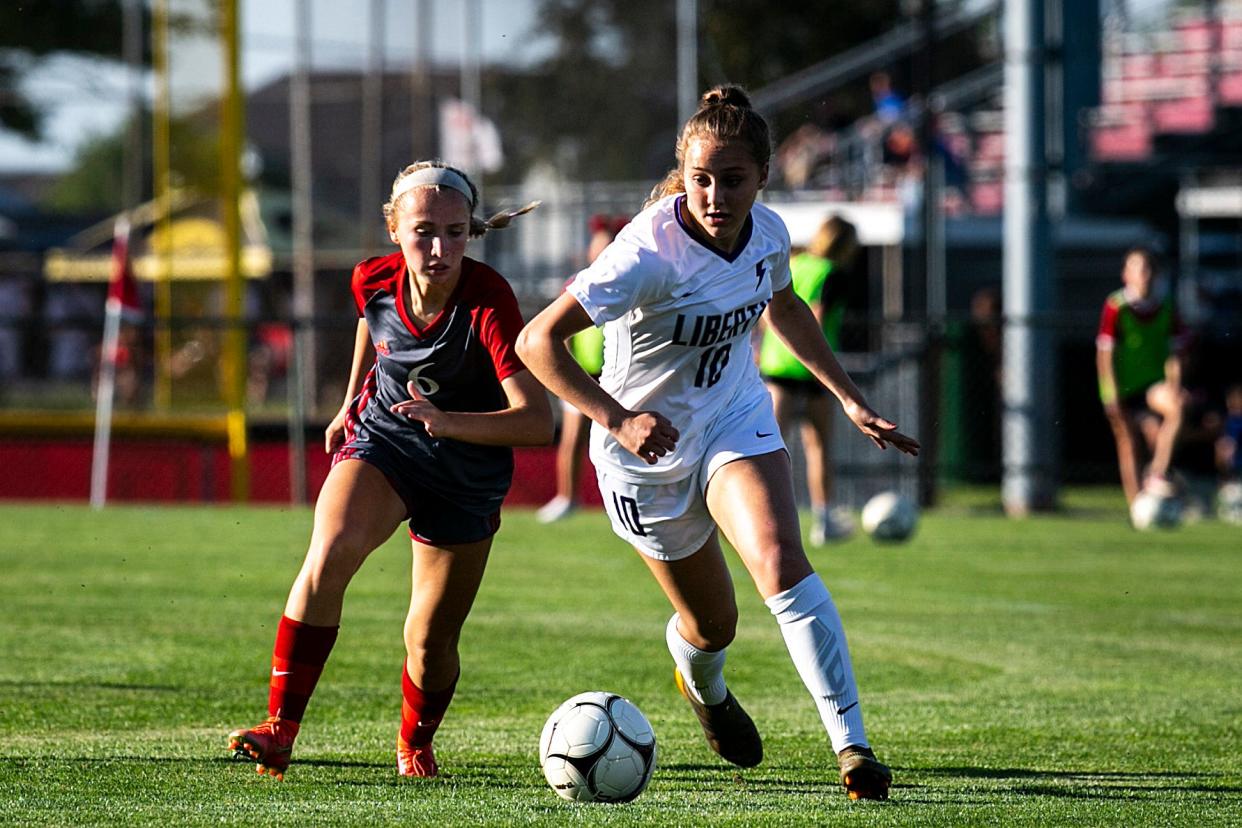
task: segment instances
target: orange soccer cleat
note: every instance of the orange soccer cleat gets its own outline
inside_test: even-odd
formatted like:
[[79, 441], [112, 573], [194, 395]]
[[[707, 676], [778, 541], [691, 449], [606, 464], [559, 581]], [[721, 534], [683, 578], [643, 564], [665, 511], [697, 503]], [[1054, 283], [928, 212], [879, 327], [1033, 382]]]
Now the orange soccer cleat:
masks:
[[398, 735], [396, 750], [398, 773], [402, 776], [428, 778], [438, 776], [438, 768], [434, 755], [433, 749], [430, 743], [424, 746], [412, 746]]
[[257, 764], [256, 773], [269, 775], [278, 781], [282, 780], [290, 762], [292, 747], [300, 727], [300, 723], [270, 715], [264, 722], [252, 728], [235, 730], [229, 734], [229, 748], [234, 751], [235, 758], [254, 760]]

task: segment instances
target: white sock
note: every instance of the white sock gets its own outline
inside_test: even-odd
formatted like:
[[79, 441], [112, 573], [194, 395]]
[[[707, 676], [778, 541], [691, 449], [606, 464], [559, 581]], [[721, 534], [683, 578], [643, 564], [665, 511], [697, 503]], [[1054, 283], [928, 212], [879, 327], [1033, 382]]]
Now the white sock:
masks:
[[677, 630], [679, 614], [674, 613], [666, 628], [666, 640], [668, 648], [689, 692], [701, 702], [708, 705], [717, 704], [725, 700], [727, 692], [723, 674], [727, 650], [707, 651], [698, 648], [686, 641]]
[[765, 602], [776, 618], [795, 666], [815, 701], [835, 753], [850, 745], [869, 746], [864, 730], [858, 694], [847, 644], [838, 612], [822, 579], [813, 573], [791, 588], [768, 598]]

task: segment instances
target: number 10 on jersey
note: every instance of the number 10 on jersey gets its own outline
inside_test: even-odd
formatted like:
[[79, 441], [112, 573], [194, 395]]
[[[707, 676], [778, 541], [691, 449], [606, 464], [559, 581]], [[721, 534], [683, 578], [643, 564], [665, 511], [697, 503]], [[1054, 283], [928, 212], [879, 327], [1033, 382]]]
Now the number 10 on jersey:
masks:
[[731, 343], [726, 343], [718, 347], [711, 347], [704, 349], [700, 358], [694, 385], [700, 388], [713, 386], [720, 380], [724, 370], [729, 362]]

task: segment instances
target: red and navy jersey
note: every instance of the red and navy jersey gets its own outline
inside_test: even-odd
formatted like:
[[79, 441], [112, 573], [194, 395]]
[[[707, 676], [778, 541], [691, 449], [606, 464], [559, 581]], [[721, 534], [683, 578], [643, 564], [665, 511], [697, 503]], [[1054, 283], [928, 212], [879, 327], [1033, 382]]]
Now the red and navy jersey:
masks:
[[492, 514], [499, 508], [512, 480], [513, 449], [430, 437], [421, 423], [392, 413], [389, 407], [410, 397], [405, 385], [412, 380], [426, 399], [442, 410], [453, 412], [485, 412], [501, 410], [509, 405], [500, 381], [526, 368], [515, 353], [515, 341], [524, 324], [512, 288], [495, 270], [475, 260], [463, 258], [461, 278], [448, 302], [435, 319], [420, 329], [409, 316], [406, 293], [409, 289], [408, 271], [401, 252], [360, 262], [354, 269], [351, 285], [357, 308], [367, 324], [377, 359], [350, 407], [346, 422], [346, 441], [336, 459], [348, 458], [361, 444], [392, 450], [403, 468], [415, 470], [424, 485], [475, 514]]

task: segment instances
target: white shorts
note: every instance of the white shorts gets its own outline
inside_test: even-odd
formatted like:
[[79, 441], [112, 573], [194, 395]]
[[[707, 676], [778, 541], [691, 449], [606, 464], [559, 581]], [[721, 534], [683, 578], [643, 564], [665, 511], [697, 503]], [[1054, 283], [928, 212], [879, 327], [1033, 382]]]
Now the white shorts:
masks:
[[672, 561], [686, 558], [702, 547], [717, 527], [707, 508], [705, 493], [712, 476], [723, 465], [738, 459], [766, 454], [785, 448], [771, 405], [767, 404], [725, 414], [718, 421], [705, 442], [706, 449], [695, 472], [684, 478], [668, 483], [646, 484], [621, 477], [602, 466], [597, 466], [597, 480], [614, 532], [645, 555], [657, 560]]

